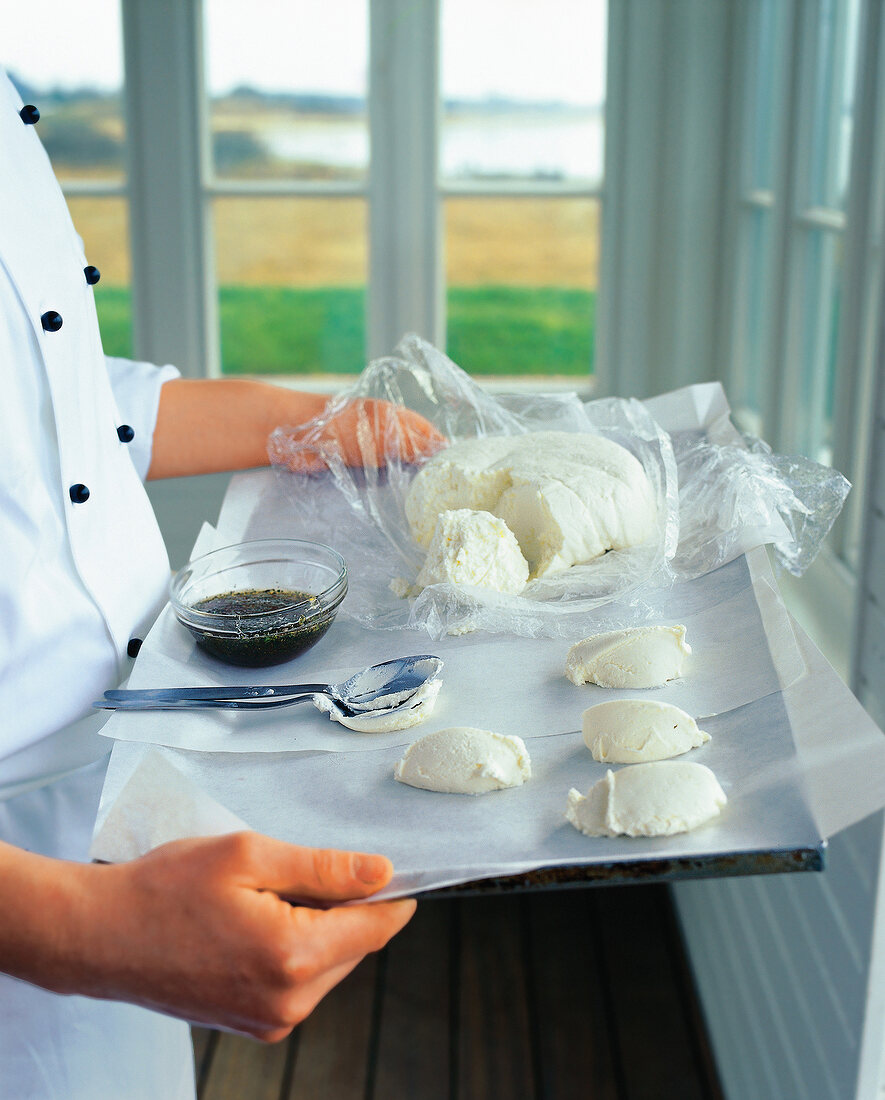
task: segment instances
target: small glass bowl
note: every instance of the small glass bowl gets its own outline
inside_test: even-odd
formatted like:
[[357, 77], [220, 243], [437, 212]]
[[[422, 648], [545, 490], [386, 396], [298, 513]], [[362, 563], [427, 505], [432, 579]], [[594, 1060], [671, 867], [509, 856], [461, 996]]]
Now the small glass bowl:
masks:
[[347, 592], [347, 569], [343, 558], [330, 547], [317, 543], [292, 539], [271, 539], [246, 542], [212, 551], [191, 561], [173, 577], [170, 599], [177, 620], [188, 629], [201, 649], [226, 662], [240, 666], [261, 667], [282, 663], [300, 655], [319, 641], [329, 629]]

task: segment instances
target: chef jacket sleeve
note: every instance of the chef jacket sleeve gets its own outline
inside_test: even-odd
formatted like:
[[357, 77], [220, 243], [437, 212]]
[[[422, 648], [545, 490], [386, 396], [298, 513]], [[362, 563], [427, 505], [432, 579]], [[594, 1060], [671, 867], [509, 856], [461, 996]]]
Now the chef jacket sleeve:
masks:
[[136, 469], [142, 479], [146, 478], [151, 459], [153, 435], [156, 423], [161, 388], [164, 383], [180, 376], [180, 372], [171, 365], [159, 367], [153, 364], [106, 356], [105, 360], [111, 385], [122, 422], [130, 426], [135, 434], [129, 446], [129, 452]]

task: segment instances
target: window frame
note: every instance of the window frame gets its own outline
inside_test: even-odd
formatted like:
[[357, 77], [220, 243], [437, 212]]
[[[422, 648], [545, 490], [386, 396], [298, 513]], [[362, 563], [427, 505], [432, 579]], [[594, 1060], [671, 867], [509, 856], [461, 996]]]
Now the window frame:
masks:
[[[779, 6], [780, 55], [789, 63], [779, 111], [772, 114], [778, 151], [771, 187], [760, 187], [745, 173], [736, 195], [735, 246], [739, 272], [730, 309], [734, 317], [745, 317], [751, 280], [745, 269], [746, 243], [741, 221], [750, 210], [771, 212], [770, 280], [775, 288], [768, 309], [771, 331], [757, 384], [763, 394], [760, 424], [744, 418], [744, 427], [760, 431], [774, 448], [787, 454], [802, 451], [804, 425], [810, 411], [802, 396], [806, 378], [802, 360], [810, 322], [805, 251], [811, 241], [839, 241], [842, 250], [841, 285], [842, 312], [837, 336], [836, 357], [838, 373], [832, 421], [833, 463], [856, 485], [830, 541], [829, 551], [853, 572], [857, 568], [869, 423], [868, 398], [875, 369], [871, 331], [878, 288], [882, 280], [881, 231], [875, 233], [872, 182], [884, 168], [882, 125], [876, 126], [875, 101], [882, 83], [881, 62], [877, 57], [878, 7], [869, 0], [861, 0], [849, 178], [844, 209], [816, 204], [808, 192], [812, 137], [813, 90], [817, 83], [820, 63], [818, 30], [827, 0], [808, 0]], [[743, 32], [736, 43], [736, 62], [745, 110], [742, 124], [743, 172], [750, 160], [753, 101], [750, 40], [763, 6], [752, 0], [742, 6]], [[740, 394], [748, 377], [739, 324], [734, 326], [725, 385]], [[820, 372], [811, 382], [816, 411], [824, 400]], [[836, 29], [844, 36], [844, 24]]]
[[[133, 338], [136, 355], [156, 362], [175, 362], [186, 375], [215, 377], [221, 373], [211, 207], [215, 197], [357, 197], [366, 200], [369, 239], [366, 279], [366, 358], [388, 355], [406, 332], [417, 332], [441, 348], [445, 346], [446, 320], [443, 208], [448, 197], [578, 196], [603, 202], [605, 187], [578, 187], [568, 184], [459, 185], [439, 180], [438, 144], [441, 122], [440, 81], [440, 0], [369, 0], [369, 85], [367, 91], [371, 156], [367, 182], [243, 181], [213, 178], [203, 60], [203, 2], [196, 0], [159, 4], [146, 0], [121, 0], [125, 49], [127, 111], [130, 127], [130, 198], [133, 264]], [[299, 376], [275, 380], [301, 386], [341, 386], [343, 376]], [[579, 376], [568, 384], [580, 388]]]
[[[772, 330], [763, 362], [763, 408], [758, 424], [744, 418], [743, 426], [762, 435], [778, 452], [801, 452], [808, 408], [803, 401], [803, 348], [811, 318], [804, 251], [811, 239], [837, 241], [842, 250], [840, 319], [835, 350], [836, 377], [832, 418], [832, 462], [854, 485], [828, 541], [801, 584], [788, 576], [781, 581], [788, 604], [847, 679], [857, 666], [858, 626], [864, 594], [859, 579], [870, 566], [864, 559], [862, 540], [868, 508], [869, 450], [874, 417], [872, 402], [878, 364], [878, 313], [883, 283], [883, 227], [885, 199], [874, 186], [885, 174], [885, 59], [885, 26], [879, 0], [860, 0], [849, 172], [844, 209], [819, 205], [808, 192], [813, 98], [820, 63], [818, 28], [827, 0], [793, 0], [778, 7], [781, 54], [788, 60], [780, 111], [773, 116], [778, 151], [771, 188], [753, 188], [754, 181], [743, 176], [732, 200], [736, 210], [734, 243], [740, 275], [723, 307], [734, 317], [743, 317], [749, 290], [740, 220], [745, 211], [764, 208], [772, 214], [771, 277], [775, 290], [769, 306]], [[742, 168], [749, 159], [751, 56], [754, 19], [760, 18], [761, 0], [743, 0], [739, 14], [743, 29], [734, 46], [745, 117], [741, 120]], [[725, 385], [740, 394], [747, 375], [739, 325], [732, 325]], [[813, 397], [819, 413], [823, 376], [819, 370]], [[839, 106], [831, 96], [831, 113]]]

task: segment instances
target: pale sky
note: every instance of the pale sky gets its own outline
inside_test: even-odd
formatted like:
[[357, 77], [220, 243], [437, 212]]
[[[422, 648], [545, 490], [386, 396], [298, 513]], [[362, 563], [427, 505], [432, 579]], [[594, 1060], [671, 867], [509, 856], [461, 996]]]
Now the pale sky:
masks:
[[[478, 99], [488, 95], [594, 103], [603, 102], [605, 78], [605, 0], [442, 0], [443, 95]], [[250, 84], [266, 90], [300, 90], [362, 95], [366, 85], [367, 0], [205, 0], [207, 69], [211, 92], [222, 92], [238, 84]], [[0, 18], [0, 64], [39, 86], [118, 88], [122, 77], [122, 48], [118, 0], [35, 0], [27, 5], [27, 18], [12, 0], [3, 0]]]

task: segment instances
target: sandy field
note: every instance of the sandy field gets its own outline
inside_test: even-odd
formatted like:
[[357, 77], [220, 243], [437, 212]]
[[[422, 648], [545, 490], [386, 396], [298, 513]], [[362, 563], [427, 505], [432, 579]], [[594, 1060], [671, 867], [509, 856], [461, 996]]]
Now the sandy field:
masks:
[[[494, 198], [450, 198], [443, 203], [447, 283], [457, 286], [499, 285], [596, 289], [598, 276], [599, 203], [585, 198]], [[364, 283], [367, 258], [366, 202], [353, 198], [284, 198], [227, 198], [215, 200], [213, 221], [219, 282], [225, 285], [358, 286]], [[91, 262], [97, 265], [108, 285], [129, 284], [128, 228], [125, 201], [119, 198], [73, 198], [68, 203]]]

